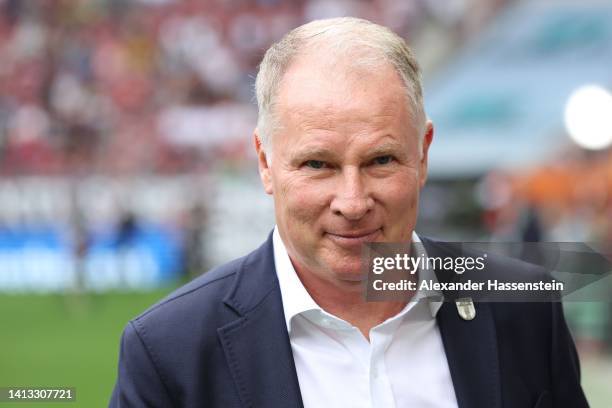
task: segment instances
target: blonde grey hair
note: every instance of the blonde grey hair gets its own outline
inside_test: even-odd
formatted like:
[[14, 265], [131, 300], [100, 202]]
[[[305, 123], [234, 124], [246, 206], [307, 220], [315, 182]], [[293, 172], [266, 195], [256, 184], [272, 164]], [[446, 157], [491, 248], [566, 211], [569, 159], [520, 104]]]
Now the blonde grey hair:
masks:
[[407, 95], [407, 101], [417, 130], [422, 137], [424, 133], [426, 119], [424, 111], [420, 69], [416, 59], [404, 40], [387, 28], [363, 19], [348, 17], [316, 20], [296, 28], [288, 33], [279, 41], [271, 46], [265, 54], [260, 66], [255, 85], [258, 108], [258, 119], [257, 126], [260, 140], [265, 150], [269, 150], [271, 146], [271, 137], [279, 127], [275, 114], [275, 99], [284, 74], [295, 57], [311, 50], [325, 49], [335, 58], [351, 56], [351, 65], [372, 68], [386, 62], [391, 63], [402, 79]]

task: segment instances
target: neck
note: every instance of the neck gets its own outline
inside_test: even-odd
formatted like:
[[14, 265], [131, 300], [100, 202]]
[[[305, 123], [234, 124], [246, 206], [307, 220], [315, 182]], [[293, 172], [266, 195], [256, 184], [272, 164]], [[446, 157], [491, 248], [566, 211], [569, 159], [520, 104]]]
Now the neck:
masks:
[[365, 338], [369, 340], [369, 332], [374, 327], [399, 313], [405, 306], [407, 302], [367, 302], [363, 292], [363, 282], [359, 281], [343, 282], [329, 282], [312, 273], [305, 273], [295, 268], [298, 276], [306, 289], [315, 302], [325, 311], [346, 321], [359, 329]]

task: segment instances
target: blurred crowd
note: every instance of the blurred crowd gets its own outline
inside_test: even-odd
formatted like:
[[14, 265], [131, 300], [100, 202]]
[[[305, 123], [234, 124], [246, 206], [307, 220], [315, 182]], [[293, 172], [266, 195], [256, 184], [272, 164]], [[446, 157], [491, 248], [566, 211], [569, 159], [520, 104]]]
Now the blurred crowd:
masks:
[[500, 240], [567, 242], [565, 241], [598, 243], [612, 255], [612, 148], [595, 153], [573, 148], [557, 156], [554, 161], [543, 162], [536, 167], [519, 171], [506, 172], [499, 170], [492, 171], [485, 176], [477, 189], [483, 211], [483, 224], [493, 236]]
[[288, 30], [310, 19], [347, 15], [360, 16], [388, 25], [419, 49], [426, 64], [444, 58], [453, 43], [469, 36], [507, 1], [459, 0], [441, 2], [432, 0], [397, 1], [393, 0], [293, 0], [0, 0], [0, 175], [131, 174], [168, 174], [203, 171], [219, 164], [244, 162], [251, 149], [250, 135], [257, 118], [252, 89], [257, 66], [266, 48]]

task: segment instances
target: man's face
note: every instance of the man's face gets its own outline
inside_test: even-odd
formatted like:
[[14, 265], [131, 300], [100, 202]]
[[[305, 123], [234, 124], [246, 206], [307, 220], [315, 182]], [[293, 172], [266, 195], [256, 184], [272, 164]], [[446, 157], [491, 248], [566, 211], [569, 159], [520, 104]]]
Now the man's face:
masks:
[[390, 63], [375, 69], [351, 69], [350, 62], [330, 64], [315, 56], [303, 56], [294, 61], [284, 76], [277, 97], [277, 113], [281, 127], [272, 138], [270, 158], [257, 142], [260, 173], [266, 191], [274, 197], [276, 222], [293, 264], [301, 277], [307, 274], [340, 287], [354, 284], [361, 280], [361, 248], [365, 242], [409, 242], [416, 222], [419, 191], [426, 179], [427, 152], [433, 133], [429, 122], [422, 145], [419, 150], [419, 132], [411, 116], [402, 81]]

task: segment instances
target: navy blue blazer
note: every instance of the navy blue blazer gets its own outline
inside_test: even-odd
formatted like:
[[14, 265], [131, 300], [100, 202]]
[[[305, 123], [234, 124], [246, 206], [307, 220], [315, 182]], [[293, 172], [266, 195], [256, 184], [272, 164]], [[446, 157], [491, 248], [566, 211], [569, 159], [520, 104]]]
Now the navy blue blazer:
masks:
[[[109, 407], [292, 408], [303, 407], [294, 361], [284, 318], [280, 290], [275, 270], [271, 235], [262, 246], [247, 256], [214, 269], [179, 289], [128, 323], [122, 336], [117, 379]], [[582, 408], [588, 405], [580, 385], [578, 358], [559, 303], [476, 303], [476, 318], [470, 321], [461, 319], [453, 302], [445, 302], [438, 313], [437, 318], [458, 403], [460, 408]], [[488, 265], [499, 273], [530, 274], [526, 264], [489, 258]], [[441, 243], [422, 239], [428, 254], [440, 254], [445, 251]]]

